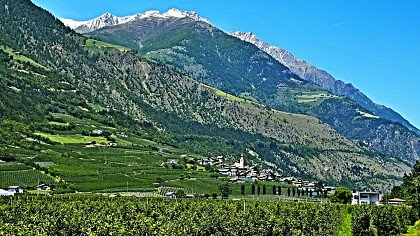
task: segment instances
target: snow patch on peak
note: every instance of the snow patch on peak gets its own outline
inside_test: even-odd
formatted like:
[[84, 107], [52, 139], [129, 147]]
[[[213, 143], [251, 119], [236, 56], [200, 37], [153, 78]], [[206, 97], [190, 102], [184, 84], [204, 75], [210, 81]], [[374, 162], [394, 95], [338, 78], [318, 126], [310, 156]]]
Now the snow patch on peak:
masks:
[[77, 21], [69, 19], [64, 19], [62, 18], [58, 19], [64, 23], [67, 26], [81, 33], [87, 33], [107, 26], [111, 26], [128, 23], [132, 21], [150, 18], [160, 18], [164, 19], [175, 18], [189, 18], [198, 21], [204, 22], [213, 25], [206, 19], [201, 17], [195, 12], [188, 12], [173, 8], [162, 14], [158, 11], [151, 10], [146, 12], [124, 17], [119, 17], [115, 16], [108, 12], [107, 12], [96, 18], [88, 21]]
[[72, 29], [74, 29], [82, 25], [83, 24], [87, 23], [87, 21], [77, 21], [70, 19], [60, 18], [59, 20], [66, 26]]
[[162, 14], [163, 17], [168, 18], [166, 17], [181, 18], [190, 18], [194, 20], [208, 23], [208, 24], [212, 25], [210, 21], [206, 19], [199, 16], [196, 12], [192, 12], [184, 11], [174, 8], [173, 8]]

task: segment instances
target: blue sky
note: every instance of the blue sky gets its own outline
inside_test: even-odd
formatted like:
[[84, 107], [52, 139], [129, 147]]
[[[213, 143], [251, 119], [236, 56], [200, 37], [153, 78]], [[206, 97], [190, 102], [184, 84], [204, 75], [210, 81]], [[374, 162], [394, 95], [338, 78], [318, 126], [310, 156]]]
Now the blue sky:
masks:
[[257, 1], [253, 0], [128, 0], [121, 1], [112, 0], [32, 0], [38, 5], [48, 10], [58, 17], [80, 20], [92, 19], [107, 11], [120, 17], [150, 10], [158, 10], [163, 12], [173, 7], [183, 10], [195, 11], [221, 29], [227, 31], [252, 31], [263, 40], [287, 50], [299, 57], [327, 71], [337, 78], [354, 85], [376, 102], [392, 108], [401, 114], [420, 129], [420, 1], [391, 1], [379, 0], [375, 1], [355, 0], [350, 1], [270, 0]]

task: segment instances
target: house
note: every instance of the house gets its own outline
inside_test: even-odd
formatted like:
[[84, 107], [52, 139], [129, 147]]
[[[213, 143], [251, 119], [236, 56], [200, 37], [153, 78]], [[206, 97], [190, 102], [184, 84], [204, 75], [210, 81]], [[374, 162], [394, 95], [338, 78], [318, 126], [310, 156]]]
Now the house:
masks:
[[18, 186], [9, 186], [8, 191], [14, 194], [19, 193], [23, 193], [24, 191], [22, 187]]
[[352, 196], [352, 203], [353, 205], [360, 204], [366, 204], [379, 205], [380, 201], [380, 193], [378, 192], [354, 192]]
[[165, 194], [166, 199], [167, 198], [174, 199], [176, 198], [176, 194], [173, 192], [169, 192]]
[[36, 190], [41, 191], [47, 191], [52, 189], [47, 185], [45, 184], [40, 184], [42, 185], [38, 185], [36, 188]]
[[117, 143], [115, 142], [109, 142], [108, 146], [113, 147], [117, 147]]
[[1, 189], [0, 190], [0, 197], [5, 196], [14, 196], [14, 193]]
[[117, 136], [121, 138], [127, 138], [128, 136], [123, 132], [117, 132]]
[[92, 133], [94, 135], [102, 135], [103, 134], [103, 130], [93, 130]]
[[93, 142], [89, 142], [85, 143], [85, 147], [88, 148], [92, 148], [96, 146], [96, 141], [91, 141]]
[[167, 162], [169, 164], [179, 164], [179, 160], [175, 159], [168, 159]]
[[392, 198], [394, 199], [389, 199], [387, 200], [387, 204], [399, 206], [400, 205], [404, 205], [406, 201], [402, 199], [396, 198]]

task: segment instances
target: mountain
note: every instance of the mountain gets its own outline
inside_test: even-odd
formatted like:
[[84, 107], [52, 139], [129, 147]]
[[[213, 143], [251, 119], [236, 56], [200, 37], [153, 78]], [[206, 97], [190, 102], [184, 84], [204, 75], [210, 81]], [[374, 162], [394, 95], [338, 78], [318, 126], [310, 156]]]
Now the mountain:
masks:
[[108, 12], [94, 19], [87, 21], [77, 21], [70, 19], [66, 19], [62, 18], [58, 19], [63, 22], [63, 24], [69, 27], [79, 33], [88, 33], [101, 28], [123, 24], [131, 22], [135, 20], [147, 18], [151, 17], [156, 18], [167, 19], [174, 18], [179, 19], [184, 18], [188, 18], [204, 22], [211, 24], [207, 19], [201, 18], [197, 13], [193, 12], [189, 12], [181, 11], [173, 8], [162, 14], [158, 11], [148, 11], [142, 14], [138, 14], [130, 16], [120, 17], [115, 16]]
[[401, 160], [412, 164], [419, 159], [420, 145], [420, 137], [403, 125], [380, 116], [358, 104], [354, 100], [343, 96], [339, 96], [327, 91], [322, 87], [310, 81], [306, 81], [295, 74], [287, 67], [271, 56], [254, 45], [227, 34], [210, 24], [187, 17], [181, 18], [167, 18], [148, 17], [137, 19], [128, 23], [99, 29], [86, 35], [110, 43], [127, 47], [140, 52], [148, 59], [164, 64], [199, 81], [228, 93], [271, 107], [277, 110], [314, 116], [331, 126], [344, 136], [378, 152], [395, 157]]
[[399, 114], [391, 109], [375, 103], [351, 84], [348, 84], [340, 80], [336, 80], [333, 76], [325, 71], [319, 69], [305, 61], [296, 57], [289, 52], [281, 48], [270, 45], [267, 43], [260, 40], [257, 36], [250, 32], [233, 32], [228, 34], [255, 45], [260, 49], [267, 53], [274, 58], [287, 67], [302, 79], [313, 82], [322, 88], [336, 95], [347, 97], [357, 102], [357, 104], [376, 115], [388, 120], [402, 124], [418, 135], [420, 135], [420, 130], [415, 127], [408, 121]]
[[[26, 165], [34, 166], [50, 173], [60, 180], [77, 185], [76, 189], [97, 189], [110, 183], [114, 186], [125, 186], [126, 181], [153, 187], [157, 177], [181, 182], [188, 171], [180, 172], [160, 166], [154, 159], [162, 160], [184, 152], [194, 155], [210, 156], [223, 154], [232, 159], [241, 153], [245, 154], [249, 163], [265, 167], [270, 166], [281, 173], [350, 186], [379, 188], [396, 184], [409, 169], [407, 164], [398, 159], [373, 152], [368, 148], [348, 139], [316, 118], [304, 115], [281, 112], [259, 103], [250, 97], [241, 98], [201, 83], [164, 65], [158, 64], [130, 49], [86, 38], [72, 31], [51, 15], [27, 0], [1, 0], [0, 17], [0, 86], [3, 91], [0, 95], [0, 153], [13, 153], [16, 160]], [[315, 86], [297, 78], [285, 67], [250, 44], [246, 50], [254, 59], [250, 62], [255, 68], [244, 69], [252, 75], [256, 72], [267, 75], [267, 79], [253, 86], [263, 87], [267, 84], [311, 90]], [[99, 127], [109, 134], [97, 138], [102, 142], [115, 141], [123, 147], [100, 147], [92, 149], [84, 145], [84, 139], [90, 140]], [[225, 35], [209, 24], [189, 17], [170, 17], [166, 19], [151, 17], [155, 20], [172, 22], [183, 21], [198, 23], [196, 30], [207, 29], [212, 33]], [[235, 80], [238, 74], [233, 71], [231, 85], [238, 85], [237, 90], [246, 89], [250, 86], [246, 82], [255, 78], [239, 71], [244, 85]], [[261, 72], [260, 58], [279, 65]], [[130, 134], [130, 138], [120, 138], [116, 136], [121, 130]], [[233, 45], [241, 40], [228, 36]], [[92, 186], [88, 180], [96, 180], [99, 186]], [[198, 177], [209, 175], [195, 172]], [[241, 46], [231, 50], [244, 50]]]

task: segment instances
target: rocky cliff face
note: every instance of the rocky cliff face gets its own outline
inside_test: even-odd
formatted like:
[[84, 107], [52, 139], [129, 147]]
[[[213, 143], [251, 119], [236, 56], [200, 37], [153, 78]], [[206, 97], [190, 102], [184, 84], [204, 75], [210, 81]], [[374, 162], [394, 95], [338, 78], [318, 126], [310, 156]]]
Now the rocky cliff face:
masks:
[[298, 58], [289, 52], [281, 48], [270, 45], [262, 41], [255, 35], [249, 32], [234, 32], [229, 34], [242, 40], [253, 44], [270, 55], [281, 63], [286, 66], [294, 73], [304, 80], [310, 81], [318, 85], [322, 88], [334, 94], [347, 97], [357, 102], [359, 105], [373, 113], [385, 119], [402, 124], [412, 131], [419, 135], [420, 135], [420, 131], [400, 115], [391, 109], [375, 103], [351, 84], [346, 83], [340, 80], [336, 80], [332, 75], [325, 71], [317, 68], [304, 60]]

